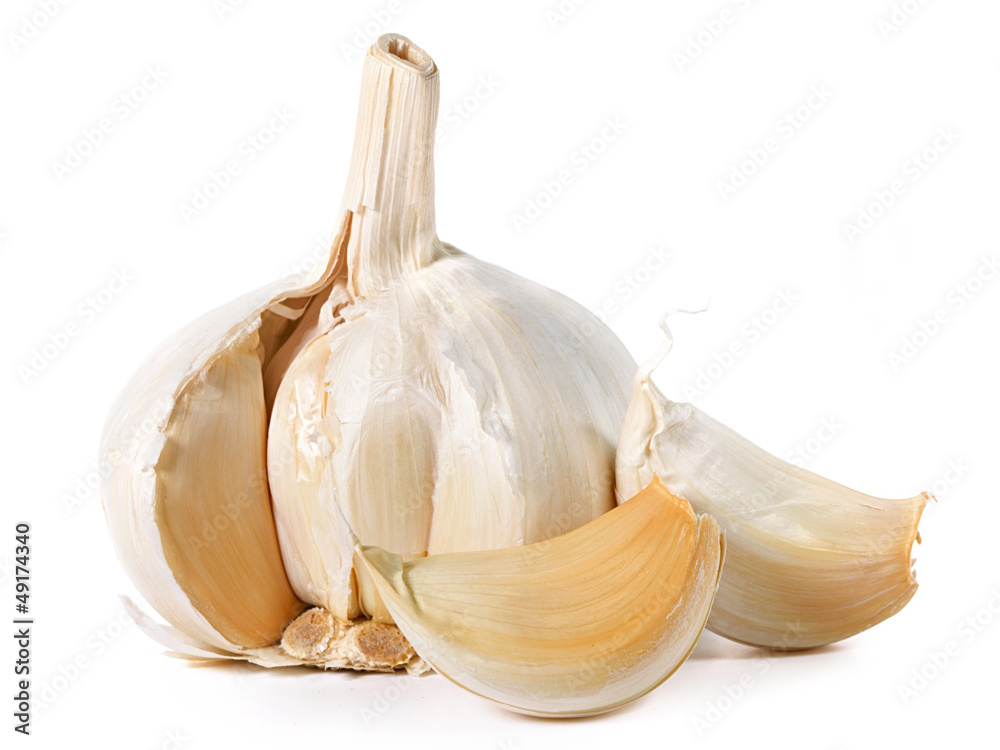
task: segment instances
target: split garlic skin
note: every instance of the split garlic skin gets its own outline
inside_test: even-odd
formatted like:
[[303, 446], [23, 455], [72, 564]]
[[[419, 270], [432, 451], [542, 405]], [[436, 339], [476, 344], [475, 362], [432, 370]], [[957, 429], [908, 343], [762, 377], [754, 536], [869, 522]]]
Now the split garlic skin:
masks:
[[633, 394], [622, 429], [616, 465], [616, 484], [620, 502], [624, 502], [655, 476], [674, 492], [688, 500], [697, 513], [711, 514], [727, 536], [727, 561], [708, 628], [716, 633], [747, 644], [781, 650], [803, 649], [828, 644], [864, 631], [900, 611], [918, 589], [912, 570], [911, 550], [923, 508], [930, 496], [926, 493], [907, 499], [891, 500], [865, 495], [773, 456], [692, 405], [669, 401], [651, 381], [651, 373], [670, 349], [669, 333], [665, 345], [636, 375]]

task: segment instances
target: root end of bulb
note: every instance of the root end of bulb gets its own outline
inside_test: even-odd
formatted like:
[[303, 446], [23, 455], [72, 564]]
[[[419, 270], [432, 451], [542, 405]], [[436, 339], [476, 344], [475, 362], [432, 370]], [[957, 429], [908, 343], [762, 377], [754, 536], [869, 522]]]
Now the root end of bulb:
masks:
[[281, 640], [281, 650], [305, 664], [330, 668], [344, 668], [367, 671], [389, 671], [399, 668], [407, 668], [419, 659], [413, 648], [396, 625], [368, 620], [344, 621], [337, 618], [324, 608], [314, 607], [300, 614], [286, 627]]

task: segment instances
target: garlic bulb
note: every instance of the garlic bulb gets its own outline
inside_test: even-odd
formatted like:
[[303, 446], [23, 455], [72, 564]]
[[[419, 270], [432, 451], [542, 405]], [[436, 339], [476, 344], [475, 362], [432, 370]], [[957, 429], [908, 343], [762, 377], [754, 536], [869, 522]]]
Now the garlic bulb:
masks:
[[[385, 35], [365, 57], [357, 129], [345, 194], [327, 262], [314, 273], [282, 280], [209, 312], [162, 345], [140, 368], [114, 407], [102, 437], [103, 501], [119, 558], [141, 594], [167, 625], [126, 601], [139, 626], [169, 649], [195, 659], [244, 659], [268, 667], [296, 665], [377, 671], [436, 669], [455, 683], [519, 712], [573, 717], [611, 710], [650, 691], [684, 662], [707, 623], [729, 637], [770, 646], [780, 618], [804, 614], [808, 634], [786, 648], [827, 641], [872, 624], [904, 604], [914, 585], [898, 568], [916, 522], [915, 504], [865, 506], [849, 491], [790, 468], [795, 506], [748, 513], [742, 503], [775, 461], [715, 423], [665, 402], [641, 370], [628, 406], [637, 366], [615, 335], [586, 310], [563, 296], [468, 255], [438, 239], [434, 220], [433, 149], [438, 99], [438, 70], [427, 54], [400, 35]], [[845, 512], [842, 522], [816, 531], [814, 500], [821, 512]], [[736, 541], [723, 573], [724, 531]], [[831, 549], [809, 546], [826, 538]]]
[[910, 555], [922, 510], [930, 496], [926, 493], [901, 501], [867, 496], [772, 456], [691, 405], [671, 402], [652, 384], [651, 373], [671, 348], [670, 332], [658, 353], [639, 370], [621, 436], [616, 467], [616, 488], [623, 502], [654, 477], [689, 501], [697, 512], [712, 514], [727, 536], [727, 561], [708, 629], [746, 644], [789, 650], [824, 645], [859, 633], [898, 612], [917, 591]]
[[[374, 45], [365, 60], [357, 130], [342, 212], [328, 263], [312, 278], [287, 280], [245, 296], [201, 318], [159, 349], [132, 380], [108, 421], [102, 448], [113, 469], [103, 493], [119, 557], [144, 597], [171, 625], [161, 626], [142, 614], [139, 621], [169, 647], [192, 655], [246, 658], [265, 665], [307, 663], [338, 668], [423, 670], [437, 653], [415, 653], [392, 622], [400, 610], [383, 600], [385, 582], [355, 549], [354, 538], [409, 560], [535, 544], [601, 519], [601, 530], [616, 526], [602, 517], [614, 507], [614, 455], [635, 363], [617, 338], [588, 311], [565, 297], [466, 254], [438, 240], [434, 222], [432, 151], [437, 113], [438, 74], [432, 59], [405, 38], [387, 34]], [[701, 631], [705, 619], [687, 618], [678, 640], [643, 646], [652, 662], [673, 668]], [[158, 414], [154, 433], [132, 442], [133, 427]], [[584, 708], [567, 699], [560, 711], [600, 711], [593, 689]], [[639, 671], [627, 688], [641, 695], [655, 671]], [[504, 701], [533, 711], [527, 685]], [[704, 614], [715, 586], [696, 581]], [[686, 579], [662, 569], [669, 556], [655, 568], [672, 587]], [[587, 342], [568, 357], [557, 346], [570, 340]], [[667, 517], [653, 533], [665, 534], [673, 521]], [[434, 624], [418, 623], [411, 632], [426, 633]]]

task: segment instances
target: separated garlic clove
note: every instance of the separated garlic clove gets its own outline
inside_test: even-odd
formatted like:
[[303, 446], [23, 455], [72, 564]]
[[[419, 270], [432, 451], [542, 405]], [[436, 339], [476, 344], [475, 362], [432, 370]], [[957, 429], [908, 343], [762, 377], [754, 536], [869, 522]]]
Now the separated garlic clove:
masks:
[[666, 344], [637, 374], [632, 398], [622, 429], [616, 464], [616, 489], [622, 502], [655, 475], [672, 491], [688, 499], [697, 513], [712, 514], [727, 537], [726, 566], [708, 626], [711, 631], [743, 643], [777, 649], [801, 649], [832, 643], [868, 629], [901, 610], [916, 591], [910, 556], [927, 493], [903, 500], [886, 500], [862, 494], [773, 456], [689, 404], [670, 402], [653, 384], [650, 374], [670, 348], [669, 333]]
[[657, 480], [624, 505], [565, 535], [527, 546], [493, 551], [446, 554], [409, 561], [376, 547], [355, 544], [356, 561], [366, 569], [396, 623], [416, 650], [434, 669], [466, 689], [519, 712], [542, 716], [582, 716], [606, 712], [640, 697], [667, 679], [690, 654], [709, 616], [723, 561], [724, 543], [716, 523], [708, 516], [697, 517], [687, 502], [673, 496]]

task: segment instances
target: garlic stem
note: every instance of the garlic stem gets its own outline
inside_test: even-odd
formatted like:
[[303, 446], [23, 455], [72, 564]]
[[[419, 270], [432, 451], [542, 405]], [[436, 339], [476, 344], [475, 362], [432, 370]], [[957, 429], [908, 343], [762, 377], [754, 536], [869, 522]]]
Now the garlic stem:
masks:
[[433, 151], [439, 99], [438, 69], [428, 54], [401, 35], [383, 35], [365, 57], [356, 132], [343, 209], [352, 213], [349, 242], [347, 247], [348, 291], [354, 297], [363, 297], [390, 287], [396, 280], [431, 263], [443, 252], [435, 227]]

